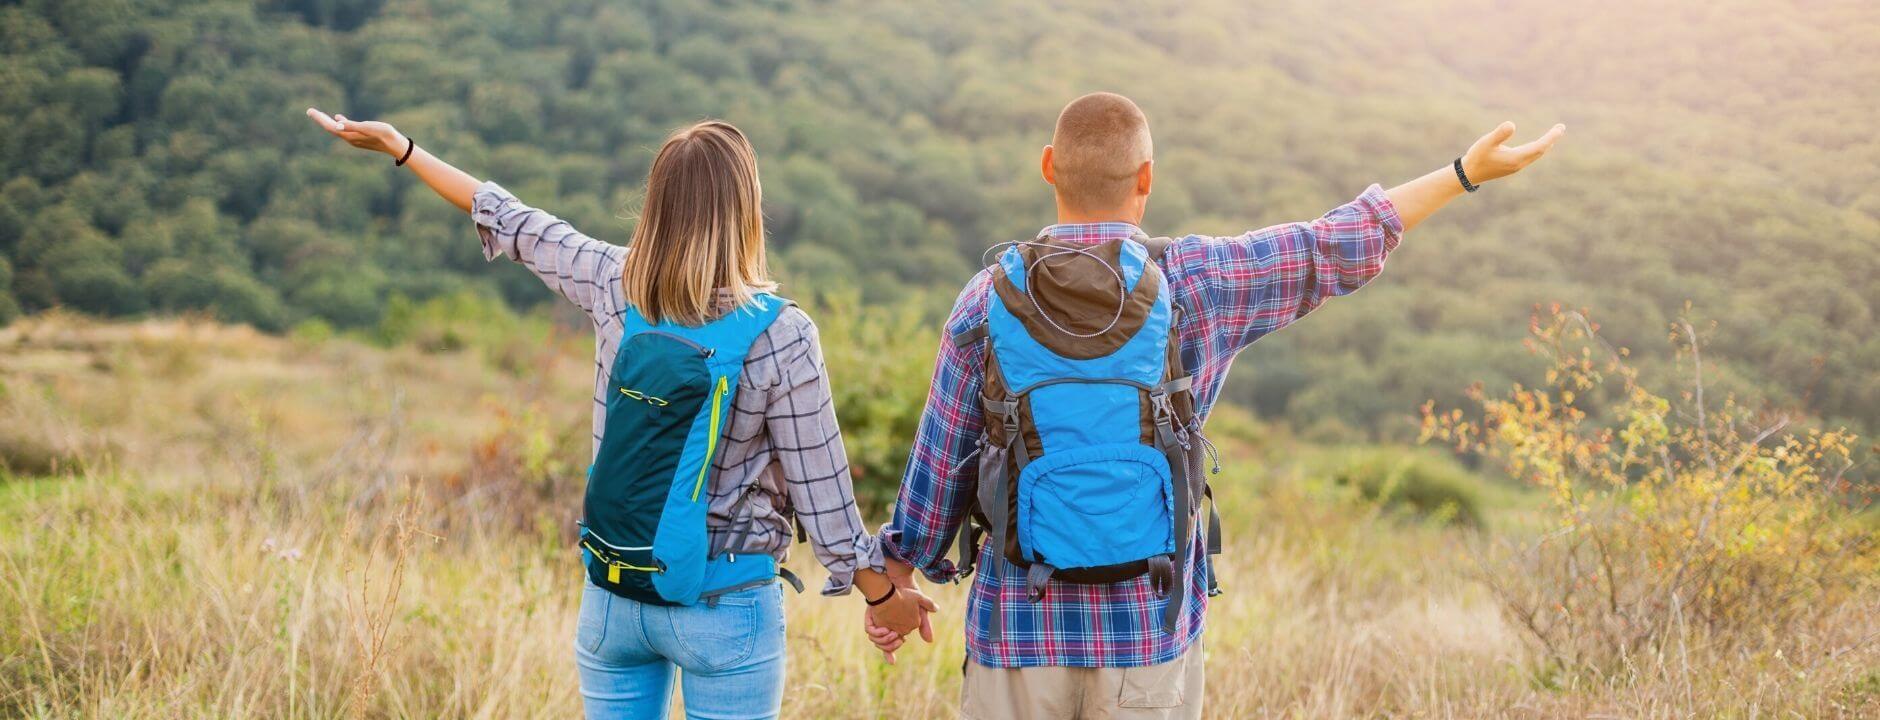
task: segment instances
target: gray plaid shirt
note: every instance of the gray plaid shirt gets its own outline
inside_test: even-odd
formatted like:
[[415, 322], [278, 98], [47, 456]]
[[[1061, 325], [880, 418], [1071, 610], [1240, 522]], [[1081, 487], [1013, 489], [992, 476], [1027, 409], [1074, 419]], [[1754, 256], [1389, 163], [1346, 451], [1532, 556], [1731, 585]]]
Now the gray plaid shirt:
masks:
[[[881, 570], [884, 562], [876, 537], [865, 528], [858, 512], [815, 326], [804, 312], [791, 306], [752, 344], [714, 467], [708, 522], [713, 548], [768, 553], [783, 562], [792, 540], [791, 517], [801, 522], [818, 561], [831, 572], [824, 595], [847, 594], [858, 565]], [[501, 255], [519, 262], [588, 314], [595, 324], [596, 344], [592, 431], [597, 452], [604, 423], [608, 377], [622, 334], [626, 305], [620, 279], [628, 249], [588, 237], [555, 216], [526, 205], [497, 184], [485, 182], [473, 196], [472, 214], [488, 260]]]

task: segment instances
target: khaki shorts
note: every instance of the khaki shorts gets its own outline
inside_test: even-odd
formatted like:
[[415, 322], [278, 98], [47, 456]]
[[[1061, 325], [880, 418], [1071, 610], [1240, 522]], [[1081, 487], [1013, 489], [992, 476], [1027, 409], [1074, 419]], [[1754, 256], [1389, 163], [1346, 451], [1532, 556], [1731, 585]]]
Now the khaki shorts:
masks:
[[1173, 660], [1154, 666], [1123, 668], [1035, 667], [1003, 669], [989, 668], [969, 661], [966, 665], [961, 697], [961, 716], [969, 720], [1199, 720], [1204, 694], [1204, 652], [1199, 638], [1187, 652]]

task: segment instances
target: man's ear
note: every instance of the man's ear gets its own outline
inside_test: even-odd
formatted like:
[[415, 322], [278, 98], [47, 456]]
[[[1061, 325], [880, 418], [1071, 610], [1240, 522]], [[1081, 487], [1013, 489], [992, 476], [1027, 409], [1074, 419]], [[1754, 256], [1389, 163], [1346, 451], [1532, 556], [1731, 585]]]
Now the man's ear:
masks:
[[1153, 178], [1153, 161], [1145, 161], [1139, 168], [1136, 174], [1136, 194], [1140, 196], [1146, 196], [1150, 194]]
[[1055, 186], [1054, 150], [1050, 144], [1043, 148], [1041, 160], [1041, 173], [1044, 180], [1049, 184]]

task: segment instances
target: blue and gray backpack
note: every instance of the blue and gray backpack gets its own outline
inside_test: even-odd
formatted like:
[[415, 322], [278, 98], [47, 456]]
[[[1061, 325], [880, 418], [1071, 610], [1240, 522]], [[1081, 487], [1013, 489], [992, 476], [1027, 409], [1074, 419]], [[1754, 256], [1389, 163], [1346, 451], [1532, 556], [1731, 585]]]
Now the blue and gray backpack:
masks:
[[[1029, 599], [1041, 600], [1050, 580], [1088, 584], [1114, 583], [1149, 574], [1158, 593], [1168, 598], [1163, 630], [1173, 632], [1188, 593], [1189, 555], [1201, 500], [1212, 497], [1200, 467], [1204, 444], [1177, 335], [1181, 307], [1170, 299], [1158, 261], [1170, 241], [1139, 236], [1079, 245], [1043, 237], [1006, 248], [993, 268], [987, 322], [961, 330], [952, 340], [962, 348], [986, 340], [982, 402], [986, 421], [978, 452], [979, 476], [971, 523], [959, 536], [960, 567], [970, 573], [985, 536], [1004, 558], [1025, 571]], [[1211, 505], [1206, 539], [1210, 555], [1219, 552], [1219, 521]], [[1000, 640], [1002, 614], [994, 609], [991, 638]], [[1203, 568], [1215, 593], [1211, 568]]]
[[696, 328], [667, 321], [652, 325], [630, 307], [624, 315], [623, 336], [610, 372], [604, 431], [588, 478], [580, 543], [590, 581], [622, 597], [657, 605], [691, 605], [726, 593], [775, 581], [779, 575], [797, 583], [768, 553], [754, 552], [740, 557], [738, 548], [710, 548], [706, 521], [713, 462], [731, 412], [744, 362], [751, 346], [790, 303], [772, 294], [758, 294], [750, 303]]

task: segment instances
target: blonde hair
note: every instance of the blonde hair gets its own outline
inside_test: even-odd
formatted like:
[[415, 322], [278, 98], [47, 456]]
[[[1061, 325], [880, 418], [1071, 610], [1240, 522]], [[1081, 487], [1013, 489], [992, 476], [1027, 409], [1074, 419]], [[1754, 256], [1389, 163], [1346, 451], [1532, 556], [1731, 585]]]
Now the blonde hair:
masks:
[[669, 320], [695, 326], [713, 318], [717, 288], [728, 289], [740, 306], [756, 293], [775, 290], [767, 266], [760, 186], [754, 149], [739, 130], [724, 121], [707, 120], [677, 131], [667, 138], [654, 160], [647, 176], [644, 207], [630, 245], [631, 251], [622, 274], [625, 299], [651, 323]]
[[1136, 104], [1124, 96], [1106, 92], [1096, 92], [1079, 97], [1064, 108], [1057, 121], [1052, 142], [1056, 189], [1068, 204], [1081, 210], [1113, 209], [1128, 201], [1135, 191], [1137, 173], [1142, 164], [1152, 160], [1153, 146], [1146, 117]]

